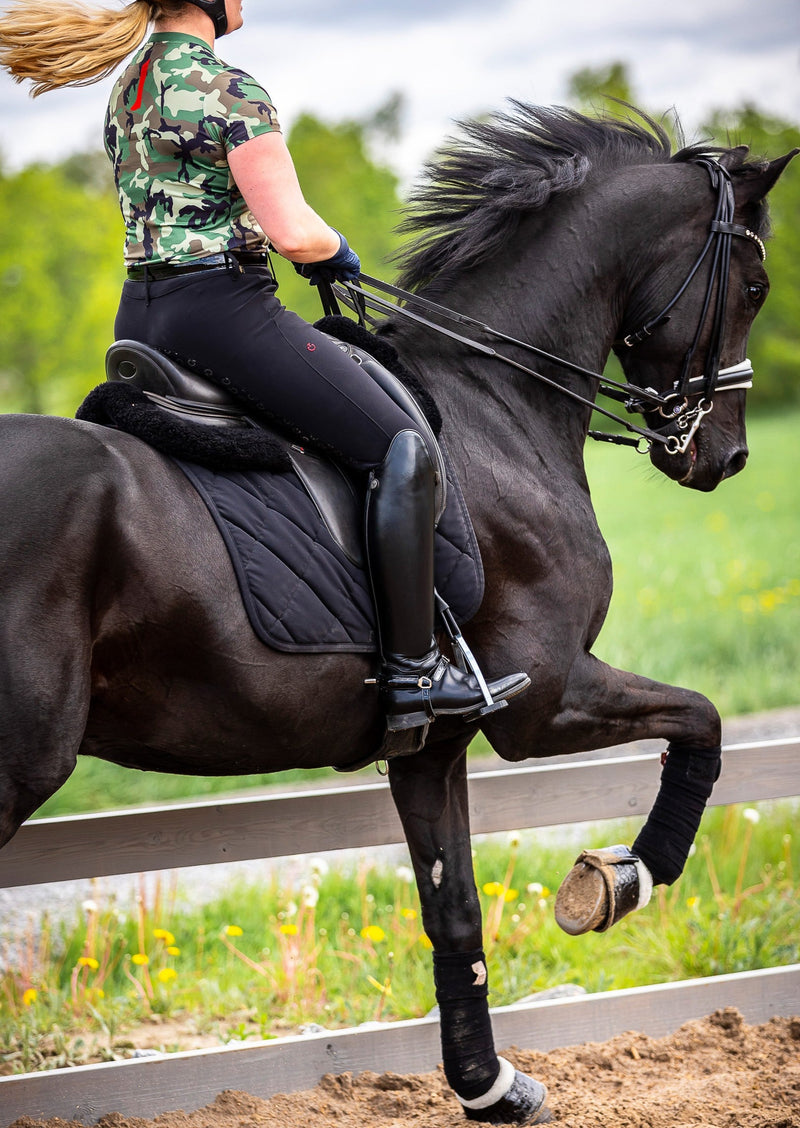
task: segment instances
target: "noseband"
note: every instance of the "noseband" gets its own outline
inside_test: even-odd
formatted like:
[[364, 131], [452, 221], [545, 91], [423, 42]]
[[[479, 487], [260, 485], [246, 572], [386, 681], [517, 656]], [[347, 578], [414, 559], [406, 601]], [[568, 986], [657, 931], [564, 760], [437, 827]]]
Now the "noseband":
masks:
[[[716, 207], [703, 248], [676, 293], [657, 315], [648, 319], [638, 328], [614, 343], [632, 349], [669, 321], [670, 312], [687, 290], [710, 251], [711, 269], [696, 334], [685, 356], [680, 376], [666, 393], [609, 378], [509, 336], [474, 319], [362, 273], [358, 283], [347, 282], [330, 287], [319, 287], [325, 313], [338, 313], [337, 296], [356, 313], [363, 325], [367, 319], [366, 308], [403, 317], [500, 361], [622, 425], [627, 430], [639, 436], [638, 440], [589, 430], [590, 438], [632, 445], [645, 453], [657, 442], [670, 454], [684, 454], [704, 417], [712, 410], [714, 392], [752, 388], [753, 367], [747, 359], [727, 368], [719, 370], [730, 269], [732, 238], [739, 235], [756, 244], [762, 261], [767, 257], [763, 241], [752, 230], [733, 222], [735, 199], [730, 173], [710, 158], [699, 158], [694, 162], [707, 170], [716, 196]], [[507, 356], [501, 355], [491, 346], [433, 322], [411, 307], [472, 329], [529, 352], [557, 366], [600, 381], [599, 392], [622, 403], [630, 414], [657, 411], [666, 421], [665, 426], [676, 424], [683, 434], [664, 435], [660, 430], [634, 424], [591, 400]], [[703, 368], [705, 374], [694, 378], [689, 375], [707, 320], [716, 287], [716, 293], [710, 337]], [[364, 291], [364, 284], [404, 303], [400, 305]], [[692, 406], [690, 398], [702, 397]]]

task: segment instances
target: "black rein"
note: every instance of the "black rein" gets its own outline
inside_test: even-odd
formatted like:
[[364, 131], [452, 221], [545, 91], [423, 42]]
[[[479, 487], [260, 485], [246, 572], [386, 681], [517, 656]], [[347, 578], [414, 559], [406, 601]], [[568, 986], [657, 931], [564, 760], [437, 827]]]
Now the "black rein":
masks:
[[[367, 308], [402, 316], [510, 366], [622, 425], [640, 438], [636, 439], [590, 431], [591, 438], [633, 446], [646, 452], [654, 442], [663, 444], [669, 454], [683, 453], [705, 415], [711, 410], [714, 391], [751, 387], [753, 371], [748, 360], [720, 371], [719, 367], [730, 267], [732, 237], [740, 235], [756, 243], [763, 262], [766, 254], [762, 240], [746, 227], [733, 223], [734, 197], [730, 175], [724, 167], [706, 157], [694, 162], [706, 169], [718, 198], [705, 245], [677, 292], [659, 313], [614, 344], [633, 348], [669, 320], [671, 310], [684, 294], [713, 246], [712, 265], [696, 335], [685, 357], [680, 377], [667, 394], [614, 380], [507, 335], [468, 316], [362, 273], [357, 284], [348, 282], [320, 290], [325, 312], [335, 312], [335, 294], [365, 322]], [[600, 381], [599, 392], [624, 404], [628, 411], [642, 414], [647, 410], [658, 410], [669, 423], [677, 422], [685, 432], [682, 439], [629, 421], [538, 372], [498, 352], [493, 347], [445, 327], [408, 308], [409, 306], [476, 330], [490, 337], [523, 349], [559, 367]], [[702, 376], [689, 379], [689, 375], [710, 308], [715, 281], [717, 285], [711, 334]], [[400, 305], [364, 291], [363, 283], [404, 303]], [[688, 396], [701, 395], [698, 405], [689, 407]]]

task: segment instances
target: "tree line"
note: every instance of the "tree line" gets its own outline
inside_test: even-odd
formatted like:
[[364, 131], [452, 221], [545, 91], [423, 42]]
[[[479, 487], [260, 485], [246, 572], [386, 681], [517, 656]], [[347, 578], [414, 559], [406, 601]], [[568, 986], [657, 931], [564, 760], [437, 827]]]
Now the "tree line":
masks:
[[[78, 154], [56, 164], [36, 164], [17, 172], [0, 172], [0, 411], [72, 415], [85, 394], [103, 379], [105, 350], [113, 338], [113, 323], [124, 273], [122, 262], [123, 231], [111, 175], [104, 153]], [[296, 120], [287, 138], [309, 203], [332, 224], [346, 233], [360, 254], [366, 272], [392, 280], [392, 257], [401, 244], [395, 229], [404, 208], [398, 175], [374, 153], [376, 140], [397, 137], [402, 110], [402, 100], [396, 96], [365, 120], [328, 123], [308, 113]], [[800, 288], [800, 237], [795, 220], [800, 210], [800, 160], [786, 172], [770, 197], [772, 228], [767, 264], [773, 291], [757, 321], [749, 352], [756, 371], [756, 388], [750, 397], [750, 410], [800, 402], [800, 330], [794, 304]], [[702, 139], [717, 144], [749, 143], [753, 157], [775, 157], [800, 144], [800, 128], [749, 105], [717, 112], [701, 129]], [[624, 64], [615, 63], [605, 69], [578, 71], [570, 80], [569, 103], [586, 111], [629, 112], [608, 96], [635, 103]], [[288, 264], [275, 257], [282, 301], [312, 321], [320, 315], [318, 297]]]

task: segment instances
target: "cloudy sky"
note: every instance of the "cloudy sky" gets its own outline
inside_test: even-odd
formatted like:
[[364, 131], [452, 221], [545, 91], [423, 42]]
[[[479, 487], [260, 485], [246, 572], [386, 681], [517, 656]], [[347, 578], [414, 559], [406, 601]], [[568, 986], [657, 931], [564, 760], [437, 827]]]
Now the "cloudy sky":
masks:
[[[432, 148], [450, 131], [453, 120], [501, 107], [508, 96], [542, 104], [565, 103], [569, 76], [584, 66], [599, 67], [619, 59], [627, 64], [639, 103], [653, 111], [676, 107], [691, 141], [699, 123], [710, 109], [752, 101], [761, 109], [800, 123], [800, 2], [792, 0], [543, 0], [245, 0], [246, 29], [217, 43], [221, 57], [253, 73], [268, 88], [286, 128], [305, 109], [331, 121], [365, 115], [397, 90], [407, 97], [403, 141], [388, 154], [400, 174], [409, 179]], [[99, 145], [99, 127], [111, 83], [45, 95], [33, 101], [4, 74], [0, 78], [0, 154], [13, 169], [33, 160], [51, 159]]]

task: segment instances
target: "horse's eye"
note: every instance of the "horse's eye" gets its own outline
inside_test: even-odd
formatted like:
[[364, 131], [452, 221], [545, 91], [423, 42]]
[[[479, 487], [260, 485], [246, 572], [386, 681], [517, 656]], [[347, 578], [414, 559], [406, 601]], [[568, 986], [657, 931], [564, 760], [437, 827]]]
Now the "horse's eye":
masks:
[[753, 303], [758, 304], [766, 297], [767, 287], [761, 283], [753, 283], [746, 286], [746, 295]]

